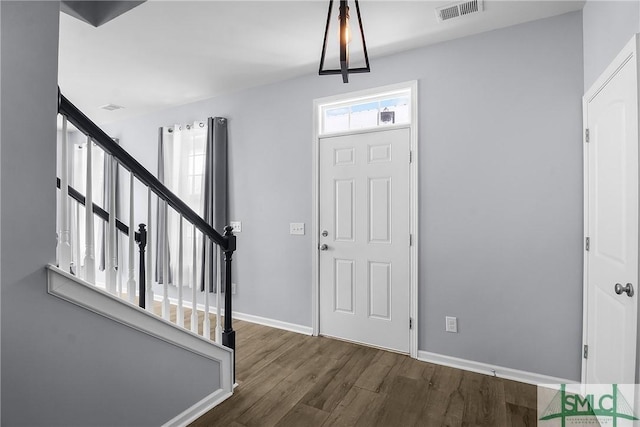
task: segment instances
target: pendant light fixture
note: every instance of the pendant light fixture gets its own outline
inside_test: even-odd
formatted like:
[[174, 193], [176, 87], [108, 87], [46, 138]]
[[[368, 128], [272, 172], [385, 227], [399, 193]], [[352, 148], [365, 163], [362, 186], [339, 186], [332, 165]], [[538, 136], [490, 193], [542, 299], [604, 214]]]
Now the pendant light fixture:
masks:
[[340, 69], [324, 69], [329, 35], [329, 30], [332, 19], [333, 0], [330, 0], [322, 51], [319, 69], [319, 75], [329, 75], [338, 74], [342, 75], [343, 83], [348, 83], [348, 75], [351, 73], [363, 73], [370, 72], [369, 62], [358, 0], [354, 0], [355, 4], [360, 38], [362, 42], [362, 50], [364, 57], [364, 67], [349, 68], [349, 47], [352, 37], [349, 22], [350, 15], [349, 12], [348, 0], [339, 0], [340, 4], [338, 14], [339, 31], [338, 32]]

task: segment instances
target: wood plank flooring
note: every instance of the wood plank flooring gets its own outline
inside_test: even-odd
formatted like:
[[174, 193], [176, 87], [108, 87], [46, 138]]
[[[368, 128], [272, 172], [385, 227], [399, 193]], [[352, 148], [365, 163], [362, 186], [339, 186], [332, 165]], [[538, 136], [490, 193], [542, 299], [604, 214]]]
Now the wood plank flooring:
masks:
[[418, 361], [407, 356], [323, 337], [312, 337], [240, 321], [234, 321], [237, 337], [236, 366], [238, 387], [232, 397], [198, 419], [190, 426], [261, 427], [305, 427], [362, 426], [366, 427], [457, 426], [519, 427], [536, 425], [536, 387], [534, 386]]

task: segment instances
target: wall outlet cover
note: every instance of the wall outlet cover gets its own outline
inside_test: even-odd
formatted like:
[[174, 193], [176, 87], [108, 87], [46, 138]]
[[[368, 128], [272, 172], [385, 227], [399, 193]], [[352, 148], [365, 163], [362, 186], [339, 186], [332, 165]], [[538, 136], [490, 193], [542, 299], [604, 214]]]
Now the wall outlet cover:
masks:
[[305, 233], [305, 224], [303, 223], [290, 223], [290, 234], [293, 235], [304, 235]]
[[233, 228], [233, 233], [238, 233], [242, 231], [242, 225], [241, 221], [231, 221], [230, 224]]

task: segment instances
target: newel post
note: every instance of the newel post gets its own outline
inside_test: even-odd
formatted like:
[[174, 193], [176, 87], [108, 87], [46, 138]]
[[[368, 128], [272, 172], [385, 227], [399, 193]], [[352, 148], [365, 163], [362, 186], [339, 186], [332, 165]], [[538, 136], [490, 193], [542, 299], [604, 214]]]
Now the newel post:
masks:
[[139, 224], [139, 230], [136, 234], [138, 244], [139, 248], [139, 281], [138, 285], [139, 289], [139, 307], [146, 309], [146, 275], [145, 256], [145, 252], [147, 241], [147, 232], [145, 224]]
[[[233, 227], [226, 225], [224, 235], [225, 244], [222, 249], [224, 253], [225, 269], [225, 301], [224, 324], [224, 329], [222, 333], [222, 341], [223, 345], [235, 351], [235, 332], [232, 327], [232, 269], [231, 265], [233, 253], [236, 249], [236, 236], [233, 235]], [[235, 379], [235, 352], [233, 357], [234, 375]]]

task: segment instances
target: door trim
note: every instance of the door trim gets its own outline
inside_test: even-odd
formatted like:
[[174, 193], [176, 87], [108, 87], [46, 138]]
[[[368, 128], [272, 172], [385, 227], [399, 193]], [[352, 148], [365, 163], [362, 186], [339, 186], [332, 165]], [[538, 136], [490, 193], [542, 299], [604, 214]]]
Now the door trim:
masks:
[[[587, 344], [588, 330], [588, 313], [589, 283], [588, 278], [589, 258], [584, 244], [589, 232], [589, 188], [588, 184], [589, 174], [589, 156], [588, 147], [586, 141], [586, 131], [588, 124], [588, 104], [630, 60], [638, 61], [637, 54], [640, 39], [638, 34], [635, 34], [589, 89], [585, 93], [582, 98], [583, 114], [583, 189], [584, 193], [583, 220], [583, 332], [582, 342], [583, 346]], [[586, 384], [587, 365], [585, 357], [581, 359], [582, 364], [581, 369], [581, 382]], [[638, 351], [636, 351], [636, 381], [638, 376]], [[640, 277], [635, 281], [640, 284]], [[638, 339], [636, 336], [636, 348], [638, 344]]]
[[312, 250], [312, 328], [314, 337], [319, 334], [320, 318], [319, 253], [318, 249], [319, 221], [319, 167], [320, 113], [322, 105], [352, 100], [390, 92], [409, 89], [411, 94], [411, 121], [409, 125], [387, 126], [379, 128], [340, 133], [342, 135], [381, 131], [399, 127], [408, 127], [410, 131], [410, 148], [412, 155], [412, 160], [409, 166], [410, 180], [409, 202], [410, 228], [409, 232], [412, 237], [412, 243], [410, 247], [409, 272], [410, 283], [409, 298], [409, 314], [413, 322], [409, 335], [410, 357], [418, 358], [418, 331], [419, 327], [418, 310], [418, 251], [419, 245], [418, 222], [418, 121], [417, 102], [418, 90], [417, 80], [407, 82], [316, 99], [313, 102], [312, 177]]

